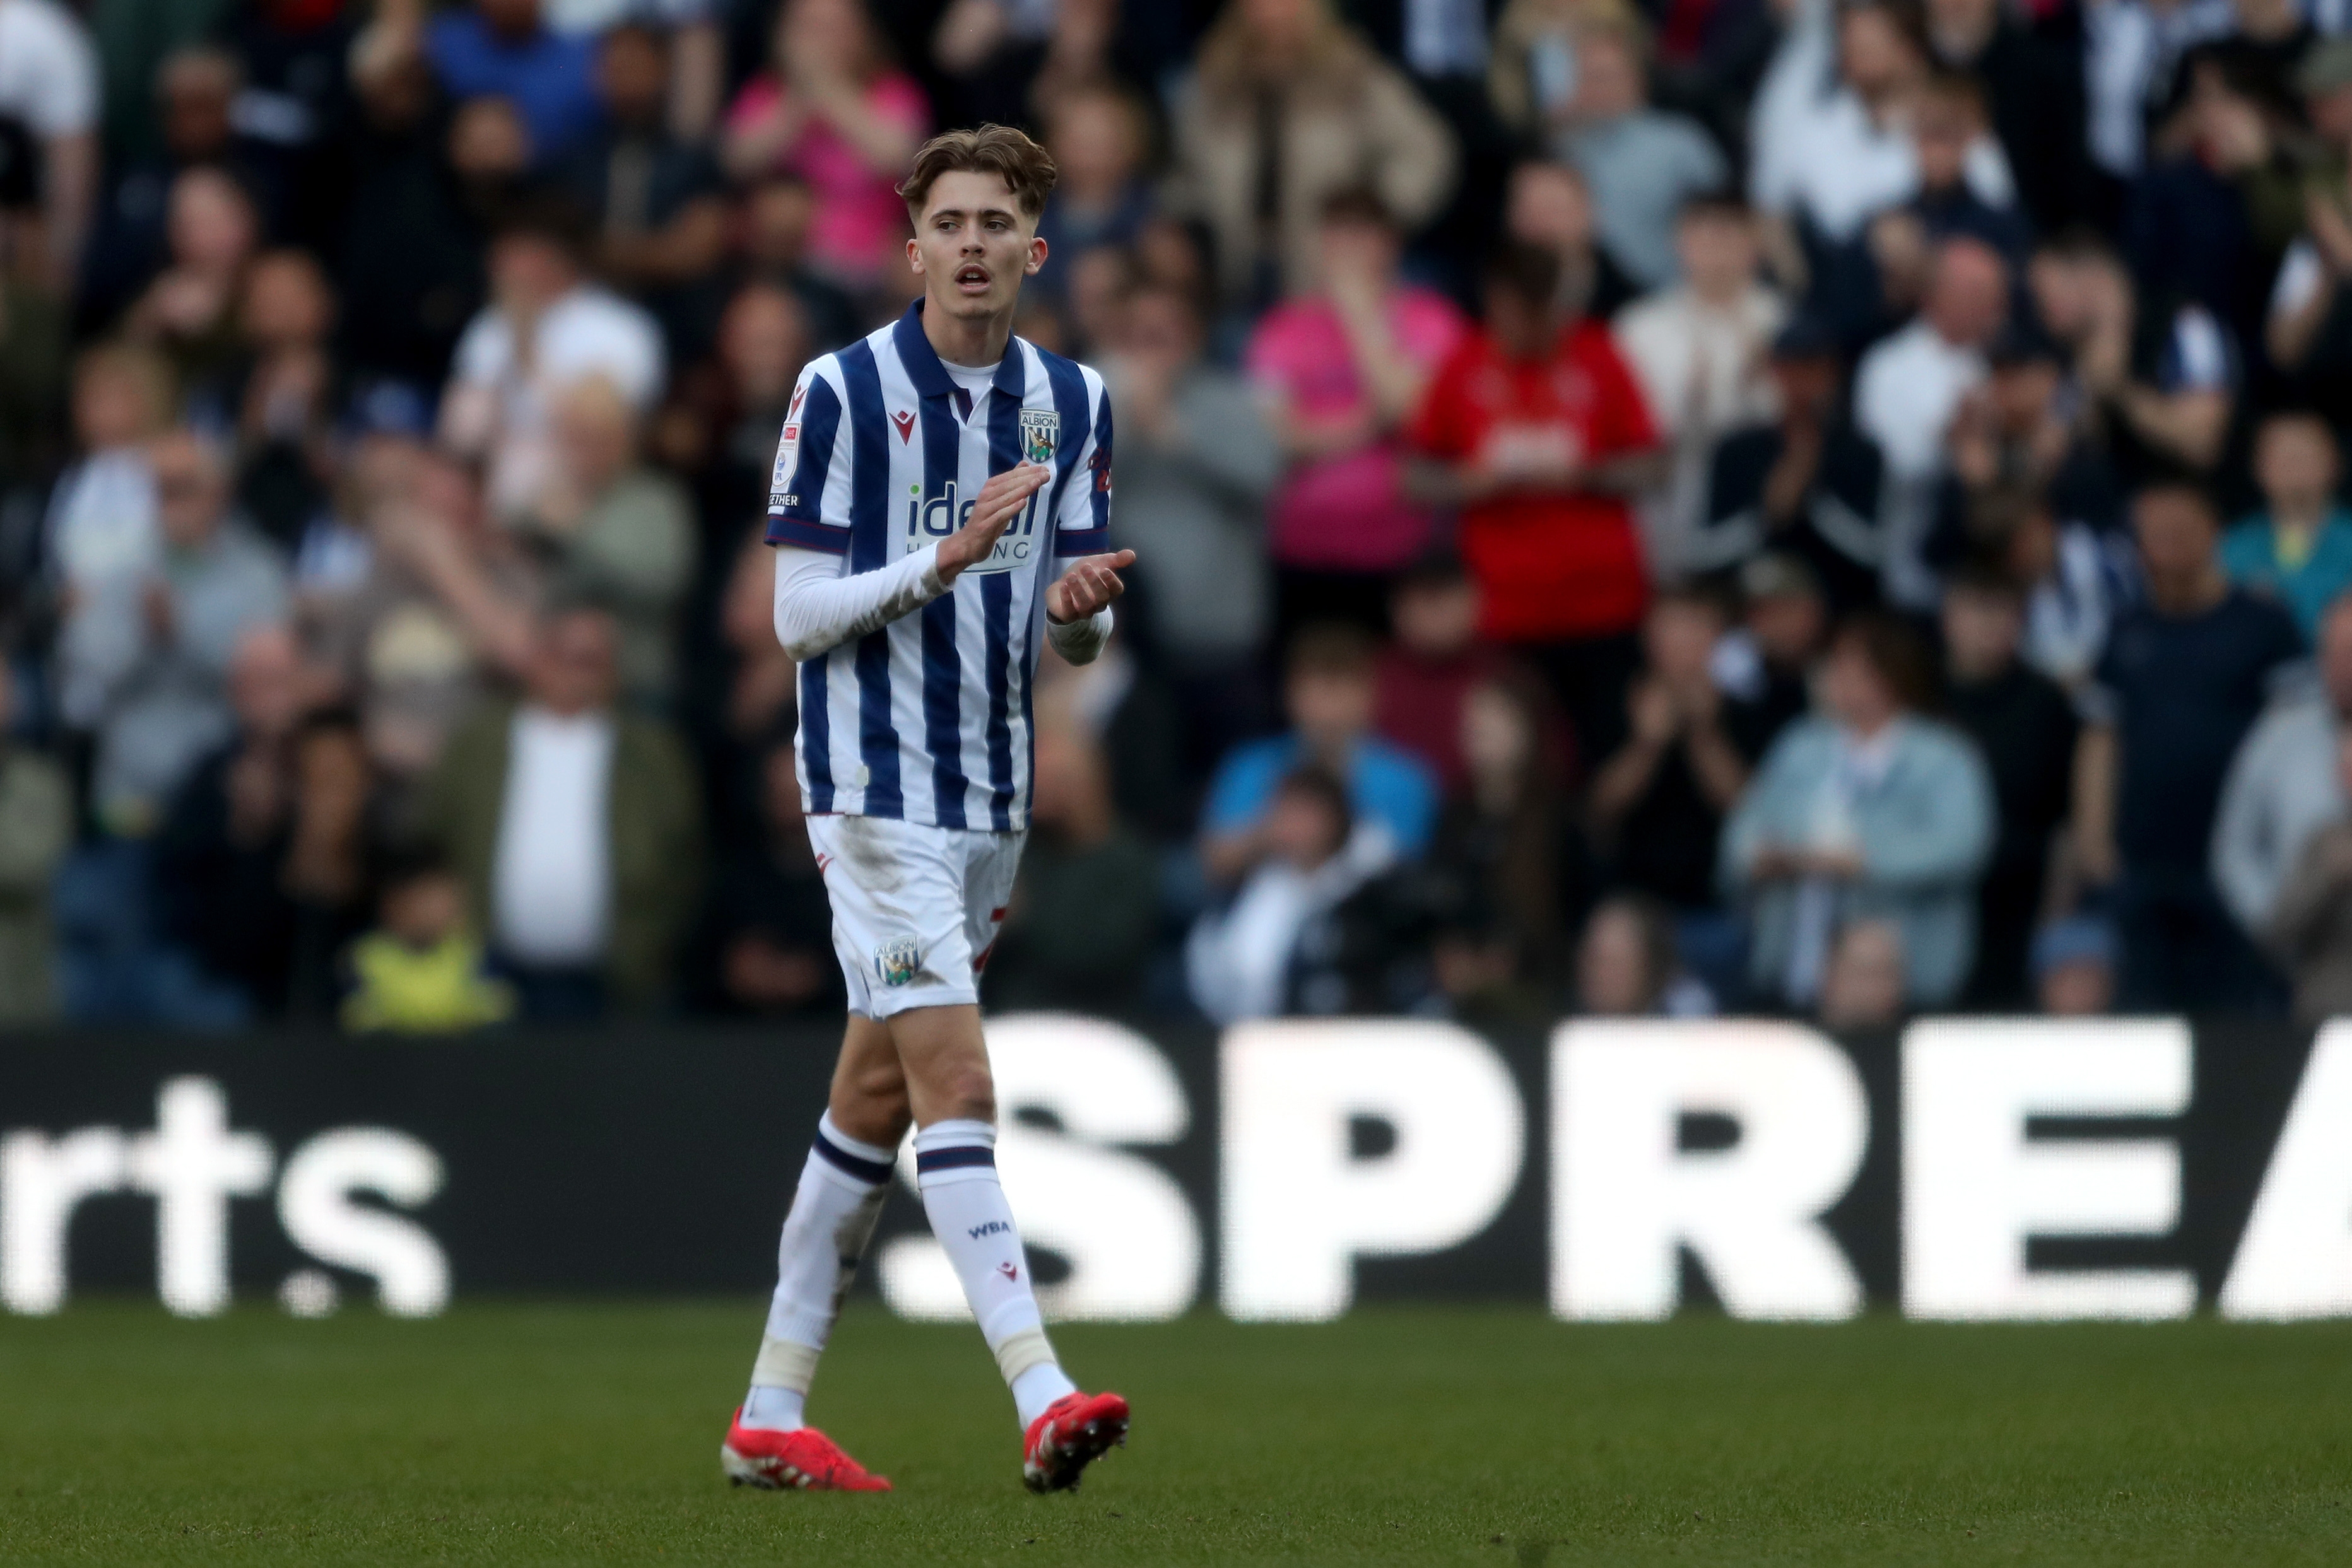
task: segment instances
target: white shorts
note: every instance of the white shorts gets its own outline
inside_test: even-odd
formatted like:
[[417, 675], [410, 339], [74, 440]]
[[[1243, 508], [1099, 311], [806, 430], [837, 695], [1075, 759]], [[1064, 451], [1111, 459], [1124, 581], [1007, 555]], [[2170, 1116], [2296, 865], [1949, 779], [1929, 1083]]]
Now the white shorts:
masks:
[[1025, 833], [951, 830], [867, 815], [809, 815], [805, 826], [829, 894], [835, 949], [846, 982], [849, 1011], [879, 1019], [913, 1008], [977, 1003], [977, 976], [986, 964], [1010, 901]]

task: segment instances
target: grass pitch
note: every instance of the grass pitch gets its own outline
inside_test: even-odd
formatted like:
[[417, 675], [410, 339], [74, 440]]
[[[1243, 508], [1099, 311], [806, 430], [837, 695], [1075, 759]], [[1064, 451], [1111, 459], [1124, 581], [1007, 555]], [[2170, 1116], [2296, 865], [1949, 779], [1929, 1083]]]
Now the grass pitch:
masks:
[[870, 1308], [853, 1312], [822, 1372], [812, 1413], [900, 1489], [891, 1497], [775, 1495], [725, 1487], [714, 1454], [758, 1333], [759, 1304], [470, 1304], [435, 1322], [392, 1322], [362, 1311], [307, 1323], [253, 1308], [195, 1324], [131, 1303], [79, 1303], [53, 1321], [0, 1320], [0, 1559], [14, 1563], [666, 1563], [1169, 1564], [1434, 1563], [1486, 1565], [1681, 1563], [2352, 1563], [2352, 1325], [1943, 1328], [1874, 1320], [1832, 1328], [1764, 1327], [1696, 1317], [1657, 1327], [1568, 1327], [1520, 1310], [1366, 1310], [1331, 1327], [1238, 1327], [1210, 1317], [1154, 1328], [1063, 1328], [1056, 1337], [1080, 1376], [1131, 1395], [1136, 1436], [1071, 1497], [1024, 1493], [1011, 1407], [973, 1330], [899, 1324]]

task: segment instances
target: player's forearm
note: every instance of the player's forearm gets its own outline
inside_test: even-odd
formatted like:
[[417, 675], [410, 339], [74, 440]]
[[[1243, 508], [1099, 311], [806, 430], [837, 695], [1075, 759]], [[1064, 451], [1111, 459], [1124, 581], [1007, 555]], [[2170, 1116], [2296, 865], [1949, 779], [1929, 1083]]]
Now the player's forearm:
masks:
[[871, 632], [923, 607], [947, 591], [938, 572], [936, 544], [874, 571], [841, 576], [838, 558], [818, 551], [781, 546], [777, 550], [774, 622], [779, 642], [795, 662], [806, 662], [842, 643]]

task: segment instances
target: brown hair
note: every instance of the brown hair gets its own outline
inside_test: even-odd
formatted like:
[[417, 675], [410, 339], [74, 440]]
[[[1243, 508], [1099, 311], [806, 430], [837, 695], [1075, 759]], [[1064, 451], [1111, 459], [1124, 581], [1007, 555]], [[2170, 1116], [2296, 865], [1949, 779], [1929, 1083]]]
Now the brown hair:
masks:
[[1932, 711], [1937, 695], [1934, 665], [1917, 633], [1900, 616], [1883, 610], [1863, 610], [1853, 612], [1840, 623], [1832, 643], [1853, 644], [1895, 695], [1902, 706], [1915, 713]]
[[1058, 177], [1055, 161], [1043, 146], [1017, 129], [988, 122], [978, 128], [942, 132], [924, 143], [915, 155], [908, 176], [896, 188], [913, 216], [919, 220], [932, 185], [944, 173], [965, 172], [995, 174], [1004, 182], [1024, 214], [1034, 219], [1041, 214]]
[[1377, 654], [1377, 644], [1370, 632], [1349, 622], [1328, 622], [1307, 624], [1293, 638], [1287, 652], [1286, 673], [1290, 675], [1330, 675], [1370, 679]]

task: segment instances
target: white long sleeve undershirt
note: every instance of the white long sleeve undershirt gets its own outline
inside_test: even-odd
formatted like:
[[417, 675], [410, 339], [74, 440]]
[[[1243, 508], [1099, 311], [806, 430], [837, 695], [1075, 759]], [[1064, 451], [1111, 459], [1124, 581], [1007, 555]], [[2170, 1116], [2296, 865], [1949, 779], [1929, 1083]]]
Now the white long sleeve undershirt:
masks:
[[[843, 575], [839, 556], [793, 546], [777, 546], [773, 617], [778, 639], [788, 654], [798, 664], [819, 656], [839, 644], [871, 632], [922, 608], [949, 590], [937, 568], [938, 545], [933, 544], [877, 570]], [[1114, 620], [1108, 605], [1088, 619], [1062, 625], [1047, 619], [1047, 632], [1058, 653], [1074, 665], [1092, 662], [1108, 639]]]

